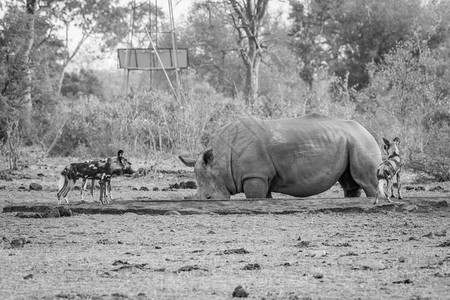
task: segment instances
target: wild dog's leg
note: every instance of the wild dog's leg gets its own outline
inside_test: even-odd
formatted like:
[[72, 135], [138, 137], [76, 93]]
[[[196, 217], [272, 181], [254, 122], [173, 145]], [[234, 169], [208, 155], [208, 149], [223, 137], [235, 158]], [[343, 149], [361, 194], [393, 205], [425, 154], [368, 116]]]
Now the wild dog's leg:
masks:
[[398, 171], [396, 177], [397, 183], [398, 199], [402, 199], [401, 192], [400, 174], [400, 171]]
[[84, 201], [84, 198], [83, 191], [86, 190], [87, 182], [87, 178], [85, 177], [82, 178], [81, 189], [81, 201]]
[[390, 203], [392, 202], [389, 196], [389, 191], [393, 189], [392, 184], [393, 186], [393, 182], [392, 178], [388, 178], [387, 181], [387, 189], [385, 194], [388, 202]]
[[68, 183], [68, 179], [66, 175], [61, 174], [59, 182], [59, 190], [57, 194], [58, 201], [58, 205], [62, 204], [61, 203], [61, 197], [63, 193], [66, 188]]
[[93, 194], [94, 194], [94, 189], [95, 179], [91, 179], [91, 183], [90, 192], [92, 200], [92, 202], [96, 202], [95, 201]]
[[106, 181], [106, 185], [105, 187], [107, 195], [106, 200], [107, 198], [107, 202], [109, 205], [109, 201], [113, 200], [112, 199], [111, 192], [111, 177], [108, 177]]
[[70, 179], [69, 178], [68, 183], [62, 195], [67, 204], [69, 204], [69, 202], [67, 196], [67, 195], [74, 186], [76, 182], [76, 179]]

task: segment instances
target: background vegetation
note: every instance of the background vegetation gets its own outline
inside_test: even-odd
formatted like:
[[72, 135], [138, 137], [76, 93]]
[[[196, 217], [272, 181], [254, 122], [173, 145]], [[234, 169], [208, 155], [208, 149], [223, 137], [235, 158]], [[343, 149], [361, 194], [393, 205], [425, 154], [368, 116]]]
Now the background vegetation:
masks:
[[[341, 118], [359, 120], [378, 138], [400, 136], [405, 160], [409, 166], [432, 174], [439, 180], [450, 180], [450, 1], [388, 0], [290, 0], [288, 14], [268, 9], [275, 0], [198, 0], [187, 14], [185, 21], [177, 26], [177, 46], [189, 48], [191, 68], [181, 73], [180, 99], [174, 99], [162, 74], [154, 73], [150, 82], [148, 73], [134, 73], [128, 95], [124, 92], [123, 74], [113, 67], [109, 70], [89, 68], [79, 61], [90, 58], [88, 49], [99, 48], [96, 58], [112, 52], [125, 41], [130, 27], [135, 30], [133, 47], [148, 47], [148, 41], [137, 33], [145, 27], [168, 27], [162, 9], [143, 4], [134, 8], [117, 1], [0, 0], [0, 132], [1, 158], [12, 169], [20, 166], [20, 157], [26, 147], [38, 150], [41, 156], [74, 156], [86, 158], [113, 155], [120, 147], [132, 156], [145, 158], [159, 152], [177, 153], [184, 152], [196, 153], [203, 148], [212, 132], [220, 126], [243, 114], [265, 118], [276, 118], [300, 116], [310, 112], [319, 112]], [[169, 37], [161, 36], [157, 44], [162, 47], [169, 46]], [[69, 29], [78, 29], [78, 39], [71, 37]], [[130, 25], [130, 15], [134, 10], [135, 22]], [[70, 48], [69, 38], [77, 42]]]

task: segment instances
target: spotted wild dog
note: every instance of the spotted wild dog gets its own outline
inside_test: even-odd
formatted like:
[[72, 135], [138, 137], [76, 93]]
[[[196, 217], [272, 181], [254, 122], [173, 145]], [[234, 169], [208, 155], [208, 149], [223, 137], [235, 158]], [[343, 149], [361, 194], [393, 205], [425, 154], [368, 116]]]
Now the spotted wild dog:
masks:
[[[374, 204], [378, 204], [378, 198], [379, 194], [386, 197], [388, 202], [392, 202], [388, 196], [389, 190], [391, 193], [391, 197], [394, 197], [393, 180], [395, 175], [396, 177], [398, 195], [398, 199], [402, 199], [401, 194], [400, 174], [402, 162], [400, 156], [399, 150], [400, 140], [398, 137], [395, 137], [391, 143], [387, 139], [383, 138], [384, 143], [383, 147], [385, 152], [388, 156], [386, 160], [381, 163], [377, 170], [378, 188], [375, 198]], [[386, 183], [387, 193], [385, 193], [384, 186]]]
[[134, 173], [130, 163], [127, 159], [123, 157], [123, 151], [119, 149], [117, 156], [101, 160], [93, 160], [80, 163], [73, 163], [65, 167], [61, 174], [59, 185], [59, 191], [57, 195], [59, 205], [61, 201], [62, 196], [68, 205], [69, 203], [67, 196], [68, 192], [72, 189], [79, 177], [83, 179], [81, 190], [81, 197], [83, 201], [83, 191], [86, 187], [86, 181], [91, 179], [91, 196], [94, 201], [93, 192], [94, 184], [95, 180], [99, 180], [100, 188], [100, 202], [104, 204], [103, 200], [105, 199], [107, 203], [109, 203], [108, 198], [111, 199], [110, 190], [111, 192], [110, 182], [112, 175], [117, 175], [130, 174]]

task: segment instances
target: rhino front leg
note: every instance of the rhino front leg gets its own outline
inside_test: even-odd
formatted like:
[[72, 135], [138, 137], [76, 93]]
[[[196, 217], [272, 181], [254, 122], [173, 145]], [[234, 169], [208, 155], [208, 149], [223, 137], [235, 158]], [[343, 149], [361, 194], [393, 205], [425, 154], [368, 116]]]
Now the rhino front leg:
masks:
[[271, 194], [269, 191], [268, 183], [262, 179], [260, 178], [249, 178], [244, 180], [244, 185], [243, 183], [244, 191], [245, 195], [247, 199], [256, 198], [264, 198], [268, 197], [271, 198]]

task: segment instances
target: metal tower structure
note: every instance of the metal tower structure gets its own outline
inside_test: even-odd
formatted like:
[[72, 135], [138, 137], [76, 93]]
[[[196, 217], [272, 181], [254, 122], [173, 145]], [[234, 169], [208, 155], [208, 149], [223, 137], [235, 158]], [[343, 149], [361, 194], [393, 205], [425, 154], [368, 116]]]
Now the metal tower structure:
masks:
[[[152, 71], [160, 71], [164, 72], [165, 76], [172, 91], [177, 100], [180, 101], [180, 94], [179, 90], [181, 85], [180, 76], [180, 69], [184, 69], [189, 67], [188, 49], [184, 48], [178, 49], [176, 43], [176, 38], [172, 0], [168, 0], [169, 20], [169, 31], [160, 31], [158, 27], [158, 0], [149, 0], [137, 5], [135, 0], [130, 3], [131, 7], [130, 20], [130, 28], [127, 38], [127, 45], [125, 49], [118, 49], [119, 68], [124, 69], [126, 81], [126, 94], [128, 92], [130, 72], [135, 70], [148, 71], [150, 76], [150, 85], [153, 85], [152, 76]], [[136, 10], [148, 3], [149, 9], [149, 28], [144, 28], [146, 38], [148, 39], [149, 44], [148, 48], [133, 48], [133, 39], [136, 32], [134, 31]], [[171, 48], [160, 48], [158, 44], [159, 35], [163, 33], [170, 34]], [[173, 85], [167, 71], [175, 71], [176, 86]], [[155, 19], [152, 23], [152, 9], [154, 9], [153, 14]]]

